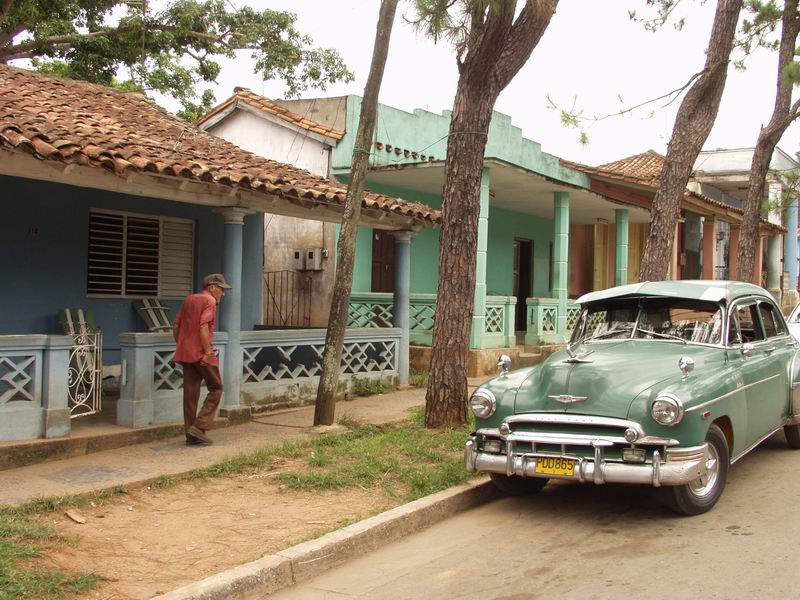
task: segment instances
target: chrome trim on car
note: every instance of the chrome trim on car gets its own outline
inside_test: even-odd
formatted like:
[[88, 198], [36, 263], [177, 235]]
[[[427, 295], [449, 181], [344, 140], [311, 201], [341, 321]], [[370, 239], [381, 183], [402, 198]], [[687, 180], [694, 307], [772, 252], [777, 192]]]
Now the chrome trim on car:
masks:
[[[465, 462], [469, 471], [492, 472], [509, 476], [532, 477], [541, 477], [577, 480], [581, 482], [593, 482], [599, 485], [605, 483], [636, 483], [656, 486], [688, 484], [705, 474], [708, 445], [686, 448], [668, 449], [664, 460], [657, 450], [651, 463], [628, 463], [604, 459], [604, 453], [608, 440], [596, 440], [593, 458], [565, 454], [534, 452], [515, 453], [513, 440], [508, 447], [509, 452], [506, 456], [479, 452], [477, 449], [475, 436], [469, 439], [465, 448]], [[535, 473], [538, 458], [551, 458], [557, 457], [575, 461], [576, 467], [572, 475], [556, 475]], [[680, 455], [686, 460], [674, 460]]]
[[548, 423], [578, 425], [603, 426], [618, 428], [624, 430], [628, 428], [635, 429], [641, 437], [645, 435], [641, 425], [634, 421], [610, 417], [601, 417], [585, 415], [578, 415], [558, 413], [525, 413], [507, 417], [504, 422], [510, 425], [518, 423]]
[[586, 401], [588, 397], [584, 396], [574, 396], [567, 394], [562, 394], [560, 395], [549, 395], [548, 399], [559, 402], [563, 404], [568, 404]]
[[777, 427], [765, 435], [757, 441], [746, 448], [741, 452], [731, 459], [730, 464], [732, 465], [760, 444], [782, 428], [789, 421], [787, 420], [782, 423]]
[[710, 405], [728, 397], [738, 392], [743, 391], [749, 388], [771, 380], [780, 376], [780, 374], [776, 374], [761, 380], [743, 386], [713, 399], [692, 407], [685, 409], [687, 413], [695, 411]]

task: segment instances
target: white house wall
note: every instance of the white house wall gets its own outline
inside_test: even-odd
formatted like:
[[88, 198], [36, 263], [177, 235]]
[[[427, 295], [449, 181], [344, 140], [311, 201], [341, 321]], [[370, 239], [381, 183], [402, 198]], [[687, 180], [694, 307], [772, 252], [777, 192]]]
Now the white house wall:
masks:
[[[243, 110], [236, 110], [208, 130], [212, 133], [258, 155], [304, 169], [327, 178], [330, 158], [330, 147], [309, 136], [306, 130], [297, 130], [287, 123], [283, 125]], [[335, 250], [335, 225], [318, 221], [266, 214], [264, 218], [264, 272], [290, 271], [295, 269], [293, 256], [295, 249], [326, 248], [328, 256], [333, 257]], [[311, 277], [311, 326], [327, 326], [334, 275], [334, 258], [323, 259], [323, 270], [303, 272]]]

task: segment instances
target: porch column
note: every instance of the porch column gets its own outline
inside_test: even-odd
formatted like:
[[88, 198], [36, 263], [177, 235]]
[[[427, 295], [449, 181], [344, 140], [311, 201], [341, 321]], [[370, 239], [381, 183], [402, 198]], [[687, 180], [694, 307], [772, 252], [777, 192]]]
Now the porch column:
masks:
[[796, 290], [798, 286], [798, 270], [797, 265], [798, 251], [797, 242], [798, 220], [798, 201], [795, 197], [788, 204], [785, 211], [785, 224], [787, 231], [784, 237], [784, 270], [789, 273], [788, 289], [792, 290]]
[[395, 261], [393, 307], [393, 325], [401, 329], [400, 345], [398, 349], [397, 360], [398, 379], [400, 384], [408, 384], [409, 375], [410, 312], [410, 249], [412, 234], [407, 231], [395, 231]]
[[569, 217], [569, 194], [565, 192], [554, 192], [554, 232], [552, 268], [553, 276], [553, 297], [558, 299], [557, 325], [556, 330], [558, 335], [562, 340], [566, 339], [568, 280]]
[[728, 263], [729, 267], [728, 280], [738, 280], [738, 259], [739, 245], [740, 227], [738, 226], [731, 225], [730, 231]]
[[776, 302], [780, 305], [781, 291], [781, 276], [782, 272], [781, 263], [782, 254], [781, 241], [781, 236], [777, 235], [768, 236], [767, 243], [767, 273], [766, 286], [771, 295], [775, 298]]
[[670, 265], [670, 274], [669, 279], [674, 280], [679, 280], [679, 260], [680, 250], [679, 246], [680, 236], [679, 237], [680, 220], [676, 221]]
[[74, 341], [72, 336], [48, 335], [43, 355], [42, 403], [44, 422], [44, 438], [51, 438], [69, 435], [71, 430], [71, 415], [69, 407], [69, 392], [68, 375], [70, 363], [70, 355]]
[[238, 407], [240, 403], [240, 394], [242, 371], [242, 354], [240, 338], [241, 326], [242, 276], [243, 238], [244, 217], [253, 212], [245, 209], [233, 208], [224, 208], [217, 211], [224, 217], [223, 258], [223, 274], [232, 288], [226, 291], [225, 297], [220, 303], [220, 328], [228, 333], [228, 344], [225, 357], [223, 375], [224, 396], [223, 403], [224, 408]]
[[629, 220], [629, 213], [628, 209], [615, 209], [616, 239], [615, 270], [615, 285], [618, 286], [627, 284], [628, 276], [628, 252]]
[[716, 242], [717, 224], [715, 219], [706, 217], [703, 223], [702, 243], [703, 253], [703, 258], [702, 273], [703, 279], [711, 280], [715, 279], [716, 257]]
[[488, 239], [489, 195], [490, 169], [484, 166], [482, 174], [480, 193], [480, 210], [478, 228], [476, 263], [476, 274], [470, 348], [482, 348], [485, 331], [486, 289], [486, 274]]
[[760, 236], [756, 239], [755, 248], [755, 252], [753, 273], [751, 282], [757, 285], [761, 285], [763, 267], [762, 269], [764, 250], [764, 238]]

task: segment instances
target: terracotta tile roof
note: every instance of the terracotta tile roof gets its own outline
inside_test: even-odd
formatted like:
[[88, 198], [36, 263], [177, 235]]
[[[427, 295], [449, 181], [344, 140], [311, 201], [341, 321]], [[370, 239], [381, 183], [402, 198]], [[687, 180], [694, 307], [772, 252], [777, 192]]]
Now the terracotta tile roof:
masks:
[[[594, 167], [564, 160], [560, 164], [588, 174], [642, 186], [649, 188], [653, 193], [657, 190], [660, 176], [666, 161], [664, 156], [652, 150]], [[697, 199], [706, 204], [723, 209], [735, 214], [742, 216], [744, 212], [741, 208], [736, 207], [690, 190], [686, 190], [685, 195]], [[786, 231], [783, 227], [762, 218], [761, 224], [775, 230]]]
[[[236, 187], [301, 204], [312, 202], [344, 207], [347, 189], [339, 183], [314, 175], [307, 171], [260, 157], [184, 122], [139, 94], [128, 93], [84, 82], [57, 78], [0, 64], [0, 148], [26, 152], [37, 159], [102, 168], [120, 175], [135, 172], [164, 175], [221, 186], [227, 190]], [[366, 192], [362, 207], [400, 214], [429, 222], [440, 222], [442, 213], [423, 204], [405, 202], [388, 196]]]
[[200, 126], [208, 121], [214, 116], [224, 112], [230, 108], [243, 104], [255, 109], [274, 116], [303, 129], [331, 138], [339, 140], [344, 136], [345, 132], [331, 128], [325, 126], [291, 111], [273, 102], [267, 98], [257, 94], [246, 88], [236, 86], [234, 95], [201, 117], [196, 124]]

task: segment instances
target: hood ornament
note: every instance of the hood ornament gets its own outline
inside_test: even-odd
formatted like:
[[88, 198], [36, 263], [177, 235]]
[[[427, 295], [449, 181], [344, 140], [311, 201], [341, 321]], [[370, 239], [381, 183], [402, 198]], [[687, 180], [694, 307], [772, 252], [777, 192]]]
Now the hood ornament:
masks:
[[574, 396], [567, 394], [562, 394], [560, 395], [549, 395], [548, 398], [555, 401], [565, 404], [569, 404], [586, 401], [588, 397]]
[[578, 341], [573, 343], [572, 341], [565, 346], [565, 350], [570, 357], [562, 362], [567, 363], [590, 363], [594, 361], [586, 360], [586, 357], [593, 353], [595, 350], [590, 350], [580, 353], [575, 353], [574, 347], [580, 345], [581, 341]]
[[679, 358], [678, 366], [682, 373], [682, 380], [688, 379], [690, 372], [694, 370], [695, 362], [691, 357], [683, 356]]

